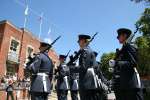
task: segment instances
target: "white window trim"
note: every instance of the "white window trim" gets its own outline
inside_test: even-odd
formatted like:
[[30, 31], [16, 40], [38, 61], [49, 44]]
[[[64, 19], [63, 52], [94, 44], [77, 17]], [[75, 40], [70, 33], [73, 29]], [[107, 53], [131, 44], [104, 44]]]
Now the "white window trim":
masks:
[[16, 53], [19, 54], [20, 50], [20, 45], [21, 47], [20, 40], [15, 38], [16, 37], [11, 36], [10, 39], [9, 48], [9, 52], [11, 52], [11, 50], [10, 49], [12, 40], [14, 40], [18, 42], [19, 44], [17, 48], [17, 49]]

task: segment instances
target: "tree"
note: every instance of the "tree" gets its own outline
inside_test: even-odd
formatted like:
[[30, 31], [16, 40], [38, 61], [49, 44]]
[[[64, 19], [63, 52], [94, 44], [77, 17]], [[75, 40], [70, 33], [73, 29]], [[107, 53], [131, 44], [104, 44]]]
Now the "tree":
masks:
[[143, 1], [147, 3], [148, 5], [150, 2], [150, 0], [130, 0], [136, 2], [137, 3], [142, 2], [143, 2]]
[[138, 48], [138, 52], [139, 64], [138, 63], [139, 67], [138, 68], [141, 75], [144, 76], [150, 75], [150, 8], [146, 8], [144, 12], [140, 18], [136, 23], [136, 25], [140, 26], [139, 32], [142, 33], [142, 36], [141, 36], [137, 38], [136, 38], [135, 42]]
[[108, 60], [114, 59], [115, 55], [115, 53], [111, 52], [109, 53], [105, 53], [102, 55], [100, 63], [101, 63], [101, 68], [104, 73], [109, 80], [111, 78], [111, 74], [113, 74], [109, 72], [109, 67], [110, 69], [108, 62], [110, 61]]
[[138, 69], [141, 76], [146, 76], [150, 75], [150, 38], [145, 36], [140, 36], [142, 37], [138, 37], [136, 40], [136, 43], [138, 47], [138, 59], [139, 63], [138, 64]]
[[140, 19], [136, 22], [136, 26], [137, 24], [140, 28], [139, 32], [143, 33], [144, 36], [150, 36], [150, 8], [146, 8]]

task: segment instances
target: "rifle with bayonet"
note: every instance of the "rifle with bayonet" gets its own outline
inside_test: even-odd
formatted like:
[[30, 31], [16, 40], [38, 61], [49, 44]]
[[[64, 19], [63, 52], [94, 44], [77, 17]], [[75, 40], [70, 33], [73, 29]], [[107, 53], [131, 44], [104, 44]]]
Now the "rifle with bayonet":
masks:
[[[134, 37], [140, 28], [137, 24], [136, 27], [136, 29], [133, 34], [132, 33], [126, 41], [124, 45], [130, 44], [134, 43], [132, 41]], [[119, 57], [118, 56], [120, 52], [118, 51], [120, 51], [117, 47], [116, 52], [115, 59]]]
[[[133, 42], [132, 41], [134, 37], [140, 28], [140, 27], [136, 25], [136, 29], [133, 34], [132, 33], [128, 39], [127, 39], [125, 44], [124, 45], [132, 44]], [[131, 53], [130, 51], [127, 51], [132, 60], [131, 59], [132, 63], [136, 64], [137, 67], [137, 63], [135, 59]]]
[[[76, 62], [80, 55], [82, 51], [82, 50], [77, 51], [79, 52], [74, 52], [75, 55], [73, 56], [72, 54], [70, 57], [70, 61], [66, 64], [69, 65], [74, 65], [75, 61]], [[95, 37], [98, 33], [97, 31], [92, 37], [90, 40], [87, 44], [87, 46], [93, 41]]]
[[58, 36], [46, 49], [43, 51], [46, 51], [52, 48], [52, 47], [61, 37], [62, 36]]

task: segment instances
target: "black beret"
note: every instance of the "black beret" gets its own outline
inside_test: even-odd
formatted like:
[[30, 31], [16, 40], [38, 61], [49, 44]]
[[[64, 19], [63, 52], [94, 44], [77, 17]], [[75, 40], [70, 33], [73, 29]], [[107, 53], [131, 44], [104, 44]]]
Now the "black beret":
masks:
[[78, 36], [80, 41], [81, 38], [82, 39], [90, 39], [92, 38], [88, 35], [82, 35], [84, 34]]
[[50, 44], [45, 42], [40, 42], [40, 47], [45, 47], [50, 46]]
[[126, 34], [128, 38], [131, 34], [133, 32], [129, 29], [125, 28], [121, 28], [117, 30], [118, 36], [117, 37], [118, 39], [121, 34]]
[[60, 58], [66, 59], [66, 55], [59, 55], [59, 59]]

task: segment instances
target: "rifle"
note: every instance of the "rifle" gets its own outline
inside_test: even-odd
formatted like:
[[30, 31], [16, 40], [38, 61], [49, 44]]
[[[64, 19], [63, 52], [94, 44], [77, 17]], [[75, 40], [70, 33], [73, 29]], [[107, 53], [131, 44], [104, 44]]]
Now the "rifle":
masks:
[[140, 29], [138, 25], [136, 25], [136, 29], [133, 34], [132, 33], [128, 39], [127, 39], [125, 44], [131, 44], [132, 42], [132, 40], [138, 31]]
[[97, 31], [92, 37], [88, 43], [88, 45], [93, 41], [95, 37], [98, 33]]
[[[137, 24], [136, 26], [136, 29], [134, 33], [130, 35], [131, 36], [127, 39], [125, 44], [123, 45], [132, 44], [132, 40], [140, 28]], [[132, 60], [133, 63], [136, 64], [136, 61], [132, 55], [129, 51], [127, 51]]]
[[66, 59], [64, 60], [66, 60], [71, 50], [69, 50], [66, 56]]
[[[137, 60], [135, 58], [132, 53], [128, 50], [127, 52], [131, 59], [131, 61], [134, 65], [133, 70], [134, 68], [134, 72], [136, 76], [138, 83], [138, 87], [141, 88], [141, 83], [139, 74], [137, 70], [138, 64]], [[136, 25], [136, 30], [133, 35], [130, 36], [129, 39], [128, 38], [125, 44], [126, 46], [129, 42], [130, 45], [132, 42], [132, 40], [133, 38], [140, 28], [140, 27]]]
[[[75, 55], [73, 56], [72, 54], [70, 57], [70, 61], [66, 64], [69, 65], [73, 65], [74, 63], [79, 57], [82, 51], [82, 50], [77, 51], [79, 52], [74, 52]], [[90, 40], [89, 42], [88, 40], [87, 46], [93, 41], [95, 37], [98, 33], [97, 31], [92, 37]]]
[[52, 48], [52, 47], [61, 37], [62, 36], [58, 36], [49, 46], [50, 47], [48, 47], [43, 51], [46, 51]]

